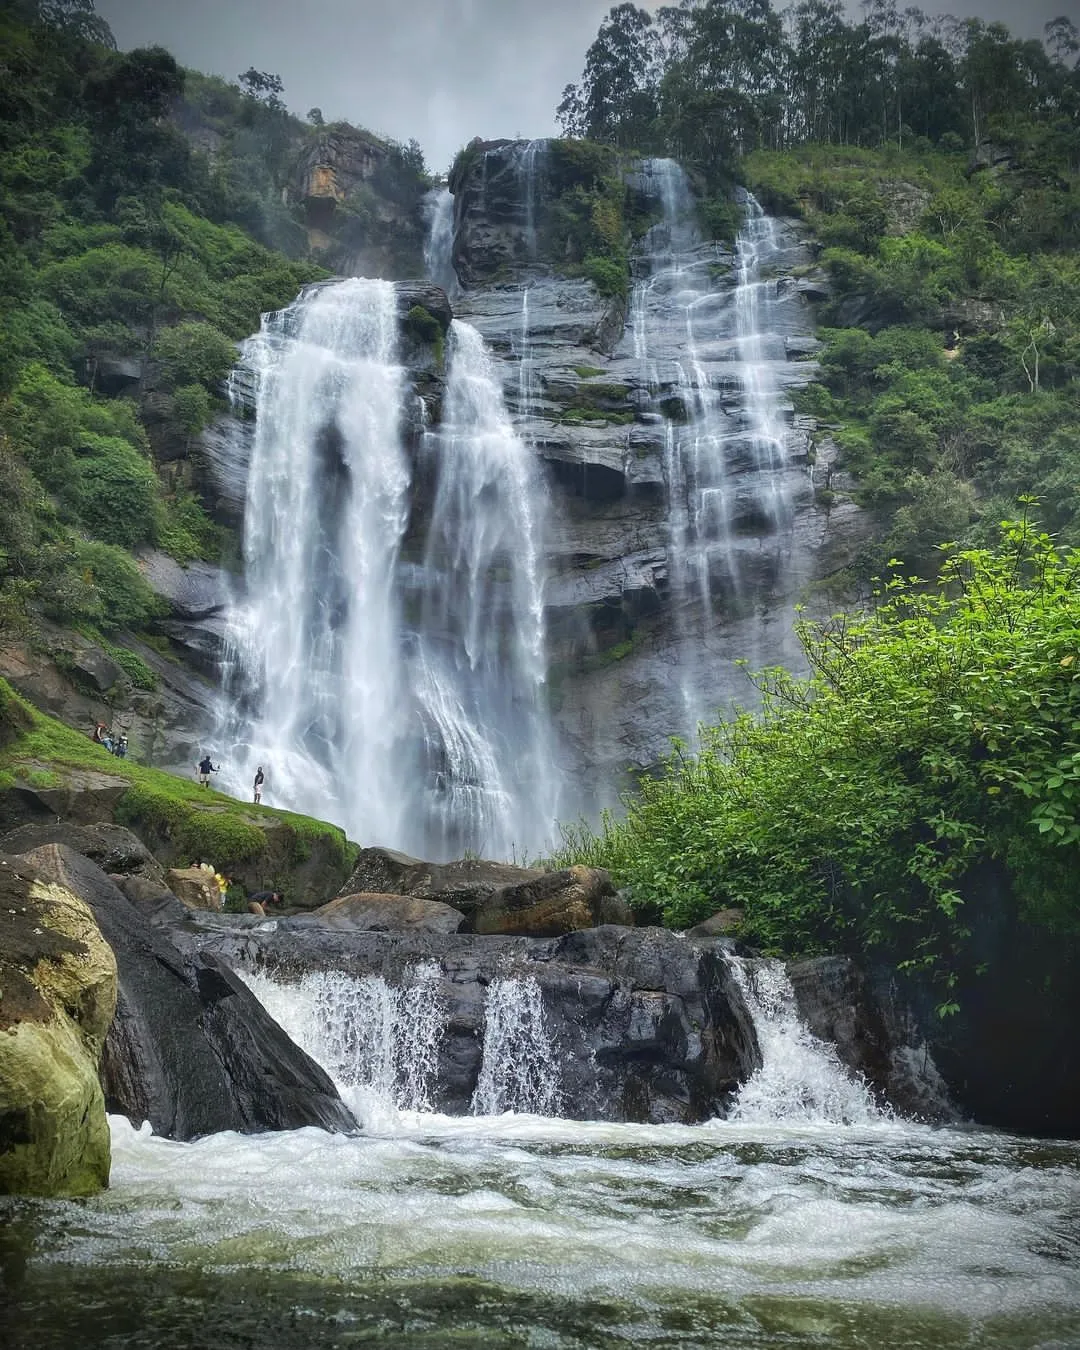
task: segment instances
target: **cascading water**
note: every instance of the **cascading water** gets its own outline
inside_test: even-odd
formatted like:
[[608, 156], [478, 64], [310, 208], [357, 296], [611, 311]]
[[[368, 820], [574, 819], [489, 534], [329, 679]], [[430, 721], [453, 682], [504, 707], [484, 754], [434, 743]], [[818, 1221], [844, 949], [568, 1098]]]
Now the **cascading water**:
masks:
[[728, 1118], [741, 1123], [831, 1124], [858, 1125], [881, 1119], [882, 1114], [865, 1083], [853, 1077], [841, 1062], [834, 1047], [815, 1038], [800, 1019], [792, 986], [780, 960], [744, 960], [729, 956], [728, 961], [752, 1017], [763, 1061], [760, 1069], [739, 1088]]
[[434, 962], [424, 962], [407, 972], [403, 985], [394, 987], [377, 975], [355, 977], [339, 971], [308, 972], [297, 984], [279, 983], [261, 973], [242, 973], [246, 983], [289, 1036], [328, 1072], [340, 1089], [364, 1089], [381, 1105], [416, 1111], [432, 1110], [438, 1070], [438, 1053], [445, 1027], [445, 1011], [439, 996], [440, 969]]
[[511, 425], [493, 365], [477, 330], [457, 320], [452, 324], [450, 369], [440, 434], [430, 439], [440, 472], [416, 599], [422, 616], [415, 642], [414, 681], [425, 737], [426, 758], [437, 769], [429, 816], [438, 823], [437, 845], [445, 852], [469, 845], [491, 856], [504, 856], [554, 832], [558, 793], [544, 689], [546, 667], [541, 560], [543, 497], [534, 462]]
[[452, 260], [454, 221], [454, 208], [453, 197], [448, 188], [436, 188], [427, 194], [424, 203], [424, 211], [428, 229], [424, 253], [426, 275], [450, 296], [456, 294], [458, 283]]
[[[762, 277], [779, 250], [774, 225], [751, 196], [746, 199], [747, 219], [735, 242], [734, 287], [722, 284], [730, 265], [714, 246], [702, 243], [694, 221], [694, 201], [684, 172], [672, 159], [647, 160], [640, 175], [643, 195], [660, 207], [661, 218], [645, 239], [647, 274], [635, 286], [631, 302], [633, 346], [651, 411], [663, 419], [668, 507], [668, 545], [671, 604], [678, 637], [687, 644], [706, 642], [726, 619], [751, 604], [750, 583], [757, 598], [782, 582], [797, 474], [788, 453], [786, 411], [773, 366], [785, 358], [781, 313], [786, 302], [774, 281]], [[690, 670], [682, 679], [687, 734], [715, 711], [703, 670]]]
[[513, 430], [482, 342], [475, 329], [453, 324], [442, 426], [425, 435], [435, 503], [419, 560], [402, 558], [413, 469], [400, 434], [407, 386], [398, 358], [396, 294], [390, 282], [351, 280], [307, 289], [290, 308], [266, 317], [260, 334], [246, 344], [243, 360], [254, 375], [257, 413], [245, 518], [247, 600], [232, 615], [234, 655], [223, 722], [223, 785], [241, 796], [260, 763], [267, 771], [265, 801], [336, 821], [352, 836], [439, 860], [471, 849], [494, 857], [538, 849], [551, 837], [557, 802], [543, 695], [545, 662], [540, 559], [543, 521], [534, 463]]
[[236, 659], [231, 676], [223, 783], [237, 794], [245, 790], [258, 763], [268, 767], [267, 800], [333, 820], [366, 838], [406, 842], [406, 797], [397, 784], [396, 761], [410, 728], [399, 636], [401, 618], [394, 578], [408, 511], [410, 472], [399, 433], [405, 382], [397, 358], [396, 296], [392, 283], [357, 279], [307, 289], [288, 309], [265, 316], [260, 333], [246, 344], [241, 361], [254, 372], [257, 410], [245, 516], [246, 603], [231, 617]]
[[546, 1026], [541, 990], [535, 978], [496, 978], [489, 987], [486, 996], [483, 1059], [472, 1103], [473, 1113], [479, 1115], [496, 1115], [510, 1111], [557, 1117], [560, 1107], [559, 1073], [553, 1046]]

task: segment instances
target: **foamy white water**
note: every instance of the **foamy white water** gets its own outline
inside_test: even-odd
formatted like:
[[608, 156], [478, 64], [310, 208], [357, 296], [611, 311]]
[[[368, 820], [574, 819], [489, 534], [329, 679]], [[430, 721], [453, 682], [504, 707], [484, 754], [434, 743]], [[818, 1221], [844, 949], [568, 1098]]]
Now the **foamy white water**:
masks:
[[[221, 785], [246, 797], [257, 765], [265, 769], [264, 801], [337, 822], [351, 835], [432, 859], [459, 857], [466, 849], [492, 858], [537, 851], [552, 837], [558, 797], [544, 687], [546, 661], [542, 600], [543, 495], [532, 458], [514, 431], [484, 344], [474, 328], [455, 322], [450, 335], [442, 425], [422, 437], [434, 499], [426, 536], [404, 557], [416, 449], [405, 445], [406, 377], [399, 360], [397, 295], [391, 282], [354, 279], [310, 288], [285, 310], [265, 317], [260, 334], [245, 344], [243, 360], [253, 379], [256, 419], [245, 515], [246, 597], [229, 616], [233, 655], [221, 721]], [[445, 202], [433, 207], [445, 222]]]

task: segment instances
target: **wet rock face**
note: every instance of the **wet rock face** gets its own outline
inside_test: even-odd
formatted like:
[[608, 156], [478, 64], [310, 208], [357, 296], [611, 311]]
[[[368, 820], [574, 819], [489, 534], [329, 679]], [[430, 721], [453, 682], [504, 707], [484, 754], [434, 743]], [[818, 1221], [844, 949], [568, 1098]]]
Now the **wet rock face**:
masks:
[[312, 971], [341, 970], [353, 976], [379, 975], [392, 985], [408, 983], [409, 971], [421, 962], [436, 961], [440, 969], [439, 994], [446, 1012], [446, 1032], [440, 1046], [435, 1109], [461, 1114], [468, 1111], [479, 1078], [483, 1051], [485, 997], [494, 979], [536, 980], [559, 1068], [562, 1113], [573, 1118], [621, 1121], [696, 1122], [723, 1113], [731, 1093], [760, 1063], [759, 1050], [746, 1007], [720, 956], [665, 930], [601, 926], [549, 940], [411, 931], [389, 934], [328, 931], [306, 917], [263, 926], [200, 915], [197, 946], [241, 967], [260, 968], [287, 982]]
[[[455, 264], [463, 288], [453, 301], [457, 316], [476, 326], [502, 363], [505, 397], [519, 433], [544, 465], [548, 497], [546, 614], [553, 703], [586, 810], [625, 783], [624, 772], [646, 768], [667, 752], [670, 734], [688, 734], [687, 690], [697, 691], [691, 721], [753, 695], [738, 661], [800, 669], [803, 656], [790, 622], [794, 606], [816, 582], [848, 564], [866, 531], [860, 512], [835, 489], [835, 449], [827, 442], [811, 451], [814, 423], [795, 414], [788, 396], [814, 376], [813, 302], [823, 293], [798, 223], [777, 220], [754, 304], [768, 312], [767, 331], [751, 345], [741, 339], [735, 313], [742, 260], [726, 245], [694, 239], [693, 223], [676, 238], [663, 220], [662, 191], [646, 164], [628, 175], [627, 187], [641, 216], [659, 221], [635, 245], [629, 301], [606, 301], [586, 278], [565, 276], [548, 217], [560, 186], [551, 180], [557, 154], [537, 143], [501, 142], [472, 146], [455, 180]], [[703, 446], [723, 440], [722, 508], [728, 521], [723, 544], [709, 550], [697, 590], [709, 596], [706, 614], [691, 591], [676, 543], [697, 511], [692, 455], [684, 448], [682, 474], [673, 473], [673, 445], [696, 440]], [[780, 443], [764, 490], [753, 435], [755, 394], [740, 368], [750, 350], [774, 389]], [[783, 512], [773, 512], [769, 497], [783, 499]]]

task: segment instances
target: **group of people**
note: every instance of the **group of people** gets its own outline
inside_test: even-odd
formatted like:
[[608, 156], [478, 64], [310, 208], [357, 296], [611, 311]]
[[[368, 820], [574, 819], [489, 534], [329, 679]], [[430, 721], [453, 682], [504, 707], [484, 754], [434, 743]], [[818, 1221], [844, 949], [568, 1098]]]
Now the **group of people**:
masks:
[[[220, 771], [218, 766], [213, 765], [211, 755], [207, 754], [200, 761], [197, 767], [198, 780], [202, 786], [209, 786], [210, 775]], [[255, 774], [253, 784], [253, 799], [255, 804], [261, 804], [263, 785], [265, 781], [265, 774], [263, 768], [260, 764]]]
[[94, 742], [101, 745], [117, 758], [126, 758], [128, 749], [128, 739], [125, 733], [115, 733], [102, 723], [97, 723], [94, 729], [93, 738]]

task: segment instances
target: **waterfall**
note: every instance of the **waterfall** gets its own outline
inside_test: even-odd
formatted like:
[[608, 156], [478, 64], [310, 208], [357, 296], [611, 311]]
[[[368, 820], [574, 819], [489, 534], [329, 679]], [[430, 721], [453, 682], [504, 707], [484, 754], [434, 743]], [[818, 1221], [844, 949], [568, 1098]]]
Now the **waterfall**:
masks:
[[[793, 471], [787, 443], [786, 409], [774, 370], [786, 356], [780, 315], [786, 302], [775, 281], [762, 276], [779, 251], [775, 227], [752, 197], [746, 197], [747, 219], [737, 238], [731, 285], [723, 280], [729, 265], [716, 246], [703, 243], [695, 225], [693, 197], [683, 170], [671, 159], [652, 159], [643, 165], [640, 188], [662, 213], [644, 240], [648, 274], [636, 283], [631, 301], [633, 348], [650, 408], [664, 420], [671, 602], [678, 639], [689, 645], [707, 640], [727, 618], [738, 615], [777, 584], [785, 565], [798, 473]], [[701, 671], [684, 672], [682, 690], [688, 734], [714, 712]]]
[[485, 1020], [482, 1064], [472, 1102], [473, 1114], [496, 1115], [508, 1111], [557, 1116], [560, 1109], [559, 1073], [553, 1047], [546, 1025], [540, 986], [535, 978], [496, 978], [489, 986], [485, 1003]]
[[392, 282], [355, 279], [307, 289], [288, 309], [265, 316], [260, 333], [245, 344], [241, 361], [254, 372], [257, 411], [245, 516], [246, 601], [231, 617], [235, 653], [222, 784], [245, 794], [257, 763], [267, 767], [267, 801], [334, 820], [366, 838], [405, 843], [407, 819], [397, 760], [410, 725], [399, 636], [401, 610], [393, 582], [408, 511], [409, 468], [399, 434], [405, 382], [397, 358], [396, 296]]
[[543, 494], [534, 462], [513, 430], [490, 359], [476, 330], [456, 322], [451, 331], [442, 424], [421, 438], [434, 500], [427, 532], [403, 555], [414, 469], [401, 435], [407, 383], [397, 357], [396, 294], [392, 283], [357, 279], [308, 288], [288, 309], [268, 316], [242, 355], [254, 381], [256, 420], [245, 515], [246, 600], [230, 615], [233, 652], [222, 724], [222, 786], [244, 796], [259, 763], [267, 770], [265, 801], [338, 822], [351, 836], [437, 860], [471, 851], [504, 857], [541, 848], [553, 833], [557, 799], [544, 691], [546, 663], [542, 603]]
[[458, 283], [452, 260], [454, 229], [454, 206], [453, 197], [448, 188], [431, 189], [424, 199], [424, 214], [428, 229], [424, 252], [425, 269], [428, 277], [451, 296], [457, 291]]
[[242, 973], [247, 984], [286, 1033], [325, 1069], [340, 1089], [365, 1089], [382, 1105], [417, 1111], [431, 1111], [437, 1080], [439, 1047], [445, 1031], [445, 1010], [439, 995], [440, 968], [433, 962], [424, 962], [406, 972], [404, 985], [394, 988], [378, 975], [355, 977], [340, 971], [307, 972], [297, 984], [281, 984], [260, 973]]
[[535, 463], [511, 425], [495, 368], [477, 330], [457, 320], [451, 330], [450, 364], [441, 430], [432, 449], [439, 462], [439, 477], [416, 599], [423, 617], [416, 640], [416, 683], [433, 790], [430, 814], [439, 823], [438, 845], [445, 851], [470, 844], [489, 856], [507, 856], [553, 833], [558, 801], [545, 694], [546, 661], [541, 558], [544, 495]]
[[745, 961], [731, 956], [727, 960], [751, 1013], [762, 1056], [762, 1066], [738, 1090], [728, 1119], [743, 1123], [864, 1124], [882, 1118], [868, 1086], [845, 1069], [834, 1047], [815, 1038], [800, 1020], [792, 987], [781, 962], [774, 960]]
[[516, 161], [518, 173], [522, 181], [525, 210], [524, 233], [526, 261], [536, 262], [538, 254], [538, 243], [536, 213], [537, 159], [543, 161], [547, 151], [547, 142], [543, 140], [530, 140], [517, 150]]

